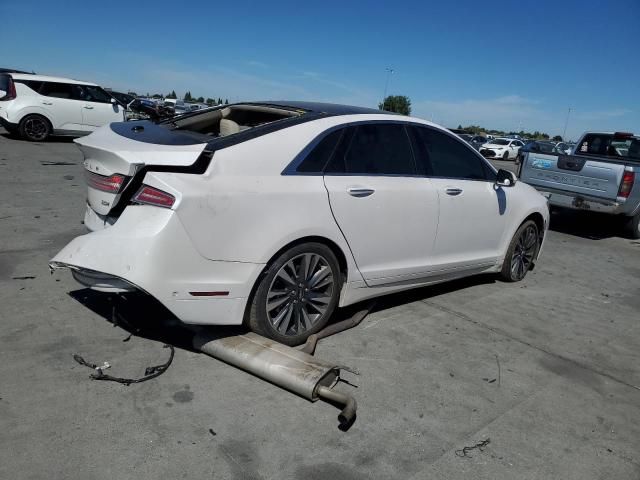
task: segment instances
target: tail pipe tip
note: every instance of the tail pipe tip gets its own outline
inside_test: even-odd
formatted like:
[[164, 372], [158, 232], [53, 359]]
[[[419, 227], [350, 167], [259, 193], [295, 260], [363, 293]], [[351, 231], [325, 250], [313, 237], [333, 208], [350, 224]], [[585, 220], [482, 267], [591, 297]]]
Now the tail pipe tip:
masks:
[[321, 398], [325, 400], [343, 405], [343, 408], [338, 417], [341, 427], [348, 428], [354, 421], [356, 416], [357, 404], [355, 399], [350, 395], [336, 391], [328, 387], [323, 386], [319, 386], [317, 390], [317, 395]]

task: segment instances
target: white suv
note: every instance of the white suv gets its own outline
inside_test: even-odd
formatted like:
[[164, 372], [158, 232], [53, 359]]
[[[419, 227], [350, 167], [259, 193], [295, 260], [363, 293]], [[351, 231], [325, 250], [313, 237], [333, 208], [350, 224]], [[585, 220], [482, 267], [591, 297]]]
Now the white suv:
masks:
[[89, 134], [97, 128], [108, 123], [123, 121], [125, 108], [98, 85], [70, 79], [28, 74], [6, 73], [0, 75], [0, 124], [11, 133], [17, 134], [26, 139], [34, 141], [42, 141], [50, 135], [62, 135], [79, 136]]

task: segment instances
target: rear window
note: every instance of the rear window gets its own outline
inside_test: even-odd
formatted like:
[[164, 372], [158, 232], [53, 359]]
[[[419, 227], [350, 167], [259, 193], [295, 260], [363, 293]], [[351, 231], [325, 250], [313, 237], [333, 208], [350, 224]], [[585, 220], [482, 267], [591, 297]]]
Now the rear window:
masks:
[[44, 82], [40, 90], [40, 94], [46, 96], [58, 98], [63, 98], [70, 99], [74, 97], [73, 92], [72, 85], [64, 83], [50, 82]]
[[587, 134], [580, 143], [574, 152], [578, 155], [591, 155], [629, 158], [635, 160], [640, 160], [640, 138], [631, 136], [625, 137], [618, 137], [608, 134]]
[[40, 88], [41, 88], [42, 82], [41, 81], [29, 80], [19, 79], [15, 79], [14, 82], [22, 84], [28, 87], [35, 92], [39, 92]]

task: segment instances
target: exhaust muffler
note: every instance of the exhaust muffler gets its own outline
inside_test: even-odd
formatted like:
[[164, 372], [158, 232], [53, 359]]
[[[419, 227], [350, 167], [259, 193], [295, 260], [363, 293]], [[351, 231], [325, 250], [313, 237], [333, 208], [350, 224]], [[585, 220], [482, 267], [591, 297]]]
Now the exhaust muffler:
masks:
[[208, 333], [201, 332], [194, 337], [193, 344], [195, 349], [239, 368], [312, 401], [316, 401], [320, 398], [343, 407], [338, 417], [341, 429], [348, 428], [355, 419], [357, 406], [354, 398], [347, 394], [332, 389], [340, 378], [340, 366], [323, 362], [304, 352], [251, 332], [239, 335], [224, 337], [217, 337]]

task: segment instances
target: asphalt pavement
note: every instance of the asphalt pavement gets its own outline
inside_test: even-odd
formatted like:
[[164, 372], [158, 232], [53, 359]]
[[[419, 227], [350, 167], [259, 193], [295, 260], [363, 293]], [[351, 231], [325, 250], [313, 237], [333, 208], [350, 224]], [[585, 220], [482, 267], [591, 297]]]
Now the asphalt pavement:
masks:
[[[84, 290], [65, 272], [50, 274], [47, 263], [69, 240], [85, 232], [82, 220], [86, 196], [80, 152], [70, 140], [32, 143], [10, 138], [0, 132], [0, 479], [156, 479], [160, 478], [345, 479], [640, 479], [640, 242], [622, 237], [611, 218], [562, 212], [554, 215], [540, 263], [521, 283], [507, 284], [485, 275], [384, 298], [359, 327], [319, 341], [316, 356], [358, 369], [360, 375], [347, 374], [339, 389], [353, 393], [359, 405], [357, 422], [346, 432], [337, 429], [337, 408], [324, 402], [312, 403], [189, 348], [189, 332], [159, 306], [139, 296], [121, 299]], [[167, 361], [166, 342], [176, 346], [175, 360], [163, 376], [132, 386], [89, 380], [90, 370], [72, 360], [73, 353], [99, 364], [110, 362], [109, 374], [132, 378], [143, 375], [146, 367]]]

